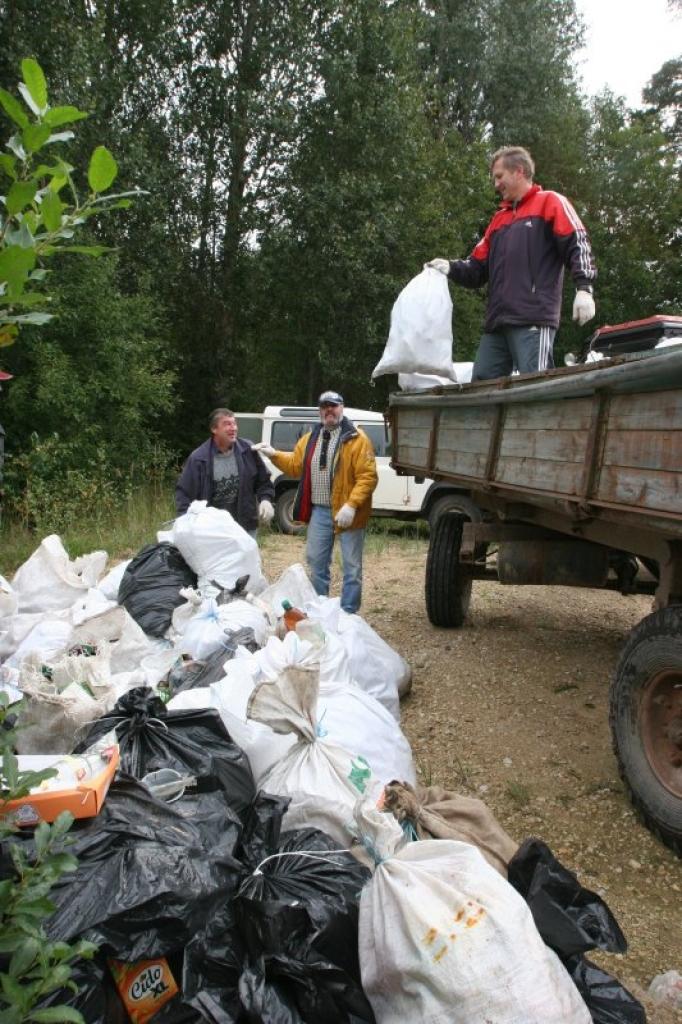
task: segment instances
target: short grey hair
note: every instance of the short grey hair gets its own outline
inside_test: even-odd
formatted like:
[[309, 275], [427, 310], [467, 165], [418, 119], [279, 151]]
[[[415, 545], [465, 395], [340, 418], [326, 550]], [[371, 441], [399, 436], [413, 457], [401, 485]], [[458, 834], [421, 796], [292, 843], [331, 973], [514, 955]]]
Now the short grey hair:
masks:
[[213, 410], [209, 417], [209, 430], [212, 431], [217, 425], [220, 419], [223, 417], [235, 418], [235, 413], [226, 408], [220, 408]]
[[498, 160], [502, 160], [504, 168], [509, 170], [520, 169], [528, 180], [532, 182], [535, 171], [535, 164], [529, 152], [525, 148], [516, 146], [517, 147], [504, 147], [497, 150], [491, 158], [490, 167], [491, 173], [495, 164]]

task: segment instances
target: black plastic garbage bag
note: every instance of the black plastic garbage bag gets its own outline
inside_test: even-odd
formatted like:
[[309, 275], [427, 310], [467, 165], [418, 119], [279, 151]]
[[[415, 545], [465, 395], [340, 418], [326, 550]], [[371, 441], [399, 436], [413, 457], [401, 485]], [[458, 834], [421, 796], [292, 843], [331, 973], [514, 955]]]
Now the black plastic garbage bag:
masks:
[[138, 687], [127, 692], [109, 713], [96, 721], [83, 742], [75, 750], [81, 752], [115, 727], [120, 749], [121, 769], [136, 778], [141, 779], [147, 774], [164, 768], [172, 768], [184, 775], [209, 776], [216, 779], [226, 792], [231, 807], [242, 816], [252, 803], [256, 790], [248, 760], [242, 750], [233, 743], [217, 711], [210, 709], [169, 711], [161, 700], [148, 687]]
[[280, 835], [281, 822], [289, 800], [260, 793], [251, 810], [239, 853], [246, 871], [238, 893], [229, 904], [217, 907], [202, 933], [196, 936], [185, 951], [184, 998], [213, 1024], [235, 1024], [240, 1022], [353, 1024], [375, 1021], [370, 1006], [361, 988], [357, 951], [357, 926], [359, 894], [370, 873], [329, 837], [312, 828]]
[[558, 954], [576, 985], [591, 1014], [594, 1024], [646, 1024], [644, 1008], [618, 980], [583, 957], [584, 952], [597, 948], [605, 951], [623, 953], [627, 948], [627, 942], [615, 918], [604, 900], [597, 894], [583, 887], [573, 873], [560, 863], [546, 844], [537, 839], [527, 839], [509, 862], [508, 880], [527, 901], [537, 928], [546, 944]]
[[564, 964], [590, 1011], [594, 1024], [646, 1024], [646, 1015], [643, 1007], [627, 989], [615, 978], [581, 955], [577, 955], [566, 960]]
[[163, 637], [170, 626], [174, 609], [185, 602], [179, 593], [181, 588], [197, 586], [197, 576], [185, 561], [177, 548], [166, 542], [157, 544], [144, 546], [131, 561], [124, 572], [118, 591], [118, 603], [123, 606], [147, 634], [156, 637]]
[[222, 679], [225, 675], [224, 664], [233, 658], [238, 646], [243, 646], [252, 653], [259, 649], [253, 630], [250, 626], [233, 631], [225, 630], [224, 646], [215, 651], [204, 661], [192, 661], [180, 662], [170, 670], [168, 677], [168, 688], [171, 696], [190, 689], [207, 686]]
[[51, 939], [71, 940], [80, 937], [97, 943], [106, 954], [128, 962], [161, 956], [185, 946], [205, 922], [216, 902], [229, 899], [238, 884], [242, 867], [233, 855], [241, 829], [227, 807], [221, 830], [216, 819], [215, 794], [210, 794], [209, 823], [205, 825], [201, 794], [196, 794], [193, 816], [174, 810], [175, 805], [157, 801], [141, 783], [125, 776], [113, 782], [99, 816], [75, 822], [70, 833], [73, 842], [70, 849], [79, 861], [75, 872], [64, 875], [50, 895], [57, 908], [46, 926]]
[[546, 944], [565, 957], [597, 948], [611, 952], [626, 952], [627, 942], [615, 918], [607, 905], [599, 895], [583, 887], [575, 875], [560, 863], [546, 844], [532, 837], [523, 842], [509, 864], [508, 880], [520, 893], [529, 905], [536, 925]]

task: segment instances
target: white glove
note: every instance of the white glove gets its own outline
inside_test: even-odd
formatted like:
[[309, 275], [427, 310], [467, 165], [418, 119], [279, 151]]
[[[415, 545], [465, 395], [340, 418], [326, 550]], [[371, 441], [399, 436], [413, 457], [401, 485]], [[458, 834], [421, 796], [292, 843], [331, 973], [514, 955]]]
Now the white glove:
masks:
[[583, 290], [577, 290], [573, 306], [572, 319], [582, 326], [589, 321], [594, 318], [596, 312], [594, 298], [590, 292]]
[[335, 517], [335, 521], [340, 528], [343, 529], [350, 527], [354, 519], [356, 513], [356, 509], [348, 504], [344, 504], [336, 515]]
[[252, 445], [252, 450], [258, 452], [267, 457], [271, 457], [275, 453], [275, 449], [271, 446], [264, 442], [260, 442]]
[[266, 525], [270, 524], [274, 516], [275, 512], [273, 505], [269, 500], [265, 499], [260, 501], [258, 509], [258, 514], [260, 522]]
[[447, 276], [450, 270], [450, 260], [440, 258], [436, 258], [424, 264], [424, 268], [432, 268]]

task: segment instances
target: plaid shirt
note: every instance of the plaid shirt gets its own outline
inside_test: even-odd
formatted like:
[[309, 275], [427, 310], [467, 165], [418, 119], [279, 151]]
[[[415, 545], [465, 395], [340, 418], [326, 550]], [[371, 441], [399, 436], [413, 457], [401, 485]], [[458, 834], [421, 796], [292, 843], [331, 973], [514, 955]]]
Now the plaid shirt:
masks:
[[[311, 466], [311, 472], [312, 504], [331, 506], [331, 485], [334, 460], [340, 437], [341, 431], [340, 424], [330, 430], [324, 429], [320, 432], [312, 459]], [[320, 469], [320, 456], [324, 443], [324, 434], [329, 433], [329, 441], [327, 451], [326, 468]]]

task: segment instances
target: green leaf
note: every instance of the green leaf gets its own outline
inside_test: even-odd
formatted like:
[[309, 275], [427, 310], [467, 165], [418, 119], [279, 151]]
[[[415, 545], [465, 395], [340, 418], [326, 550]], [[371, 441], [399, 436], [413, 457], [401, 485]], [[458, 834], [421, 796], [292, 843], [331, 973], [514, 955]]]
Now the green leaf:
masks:
[[34, 834], [34, 842], [36, 850], [38, 854], [43, 854], [46, 850], [49, 844], [51, 834], [49, 825], [45, 822], [41, 821], [36, 828]]
[[84, 112], [73, 106], [58, 106], [50, 109], [45, 113], [44, 122], [52, 127], [57, 127], [61, 125], [81, 120], [89, 116], [88, 112]]
[[32, 202], [37, 190], [37, 185], [33, 182], [18, 182], [13, 183], [9, 190], [6, 201], [7, 211], [9, 215], [14, 215], [20, 212], [28, 205]]
[[71, 1007], [65, 1006], [31, 1010], [29, 1013], [28, 1020], [38, 1022], [44, 1022], [44, 1024], [59, 1024], [59, 1022], [67, 1022], [67, 1024], [84, 1024], [84, 1020], [80, 1012]]
[[32, 918], [46, 916], [51, 914], [55, 911], [55, 906], [48, 898], [39, 898], [33, 899], [27, 896], [26, 898], [18, 900], [16, 904], [16, 913]]
[[56, 192], [48, 189], [43, 196], [40, 206], [40, 209], [43, 221], [47, 229], [52, 232], [56, 231], [61, 227], [62, 219], [62, 211], [63, 205]]
[[23, 940], [16, 949], [11, 958], [8, 969], [9, 974], [15, 977], [25, 974], [30, 968], [36, 959], [40, 950], [40, 945], [36, 939], [30, 937]]
[[[23, 289], [30, 271], [34, 268], [36, 260], [35, 250], [12, 245], [0, 251], [0, 282], [7, 282], [9, 293], [15, 295], [19, 294]], [[18, 774], [17, 761], [15, 756], [7, 752], [3, 759], [3, 771], [8, 789], [11, 793], [18, 781]]]
[[0, 89], [0, 103], [9, 116], [19, 127], [23, 129], [28, 126], [29, 120], [19, 102], [10, 93], [3, 89]]
[[16, 171], [16, 159], [8, 154], [0, 154], [0, 167], [8, 177], [16, 180], [17, 176]]
[[2, 973], [0, 976], [0, 983], [3, 992], [8, 998], [10, 1002], [22, 1006], [25, 1001], [25, 994], [22, 988], [14, 978], [7, 974]]
[[93, 192], [99, 193], [108, 189], [117, 176], [118, 168], [115, 160], [106, 147], [98, 146], [93, 152], [88, 170], [88, 182]]
[[49, 126], [41, 123], [39, 124], [31, 124], [23, 131], [22, 136], [23, 142], [25, 147], [28, 152], [34, 152], [38, 150], [49, 141], [51, 134]]
[[21, 61], [22, 76], [33, 100], [41, 113], [46, 109], [48, 104], [47, 91], [47, 86], [44, 74], [38, 62], [31, 58], [27, 58]]

